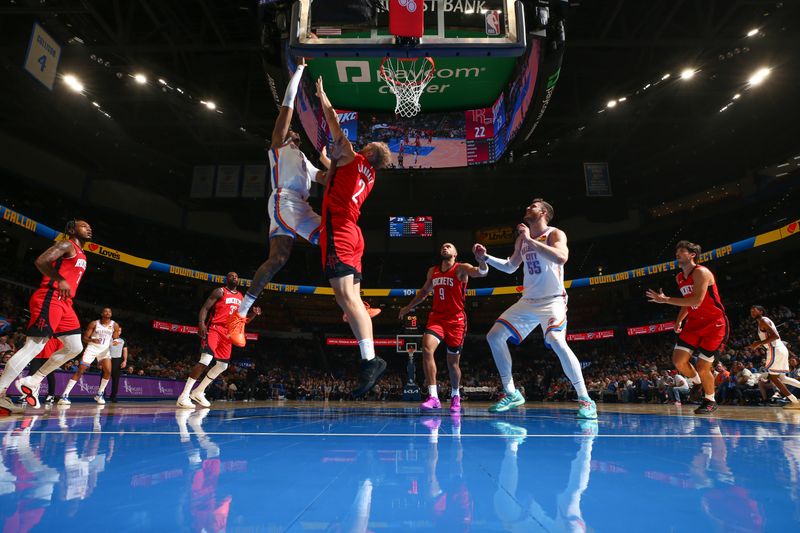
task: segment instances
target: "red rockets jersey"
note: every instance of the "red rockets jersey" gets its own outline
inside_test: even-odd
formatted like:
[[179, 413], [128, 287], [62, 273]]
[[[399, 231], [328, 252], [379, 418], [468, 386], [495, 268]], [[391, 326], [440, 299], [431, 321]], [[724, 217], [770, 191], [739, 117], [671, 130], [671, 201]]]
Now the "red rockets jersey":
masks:
[[[63, 256], [52, 263], [52, 267], [67, 281], [71, 289], [70, 298], [74, 298], [81, 279], [87, 268], [87, 262], [85, 254], [79, 246], [72, 241], [68, 241], [72, 244], [75, 254], [71, 257], [67, 257]], [[59, 282], [47, 276], [43, 276], [40, 286], [40, 288], [57, 290]]]
[[238, 311], [239, 306], [243, 298], [242, 294], [237, 291], [231, 291], [226, 287], [222, 287], [223, 293], [222, 297], [218, 299], [212, 308], [212, 313], [207, 321], [207, 326], [218, 326], [227, 327], [228, 316]]
[[[709, 323], [724, 319], [725, 315], [725, 310], [720, 298], [717, 287], [716, 281], [712, 273], [713, 284], [708, 287], [706, 294], [702, 302], [698, 306], [688, 308], [688, 318], [692, 324], [705, 323]], [[697, 269], [706, 269], [698, 264], [687, 277], [682, 271], [677, 275], [676, 279], [681, 293], [684, 298], [692, 294], [694, 281], [693, 274]]]
[[350, 163], [336, 169], [334, 176], [328, 181], [323, 200], [322, 212], [324, 221], [328, 213], [341, 216], [346, 216], [352, 220], [357, 221], [360, 215], [361, 207], [373, 188], [375, 181], [376, 171], [362, 154], [356, 153], [355, 159]]
[[455, 263], [451, 268], [445, 271], [441, 271], [441, 265], [434, 266], [431, 279], [433, 295], [432, 314], [441, 317], [454, 318], [464, 314], [465, 300], [467, 285], [467, 281], [462, 281], [458, 278], [457, 273], [459, 263]]

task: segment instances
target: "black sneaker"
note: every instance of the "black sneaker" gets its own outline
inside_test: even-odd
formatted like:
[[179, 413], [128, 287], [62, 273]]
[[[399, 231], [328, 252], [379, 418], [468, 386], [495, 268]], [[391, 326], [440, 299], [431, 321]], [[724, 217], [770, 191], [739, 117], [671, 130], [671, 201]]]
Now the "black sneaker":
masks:
[[701, 404], [694, 412], [696, 414], [709, 414], [714, 412], [718, 409], [716, 401], [709, 400], [704, 398]]
[[361, 373], [358, 387], [352, 393], [354, 397], [358, 397], [362, 396], [372, 389], [376, 383], [384, 373], [387, 365], [385, 361], [380, 357], [376, 357], [371, 360], [362, 360], [361, 365]]

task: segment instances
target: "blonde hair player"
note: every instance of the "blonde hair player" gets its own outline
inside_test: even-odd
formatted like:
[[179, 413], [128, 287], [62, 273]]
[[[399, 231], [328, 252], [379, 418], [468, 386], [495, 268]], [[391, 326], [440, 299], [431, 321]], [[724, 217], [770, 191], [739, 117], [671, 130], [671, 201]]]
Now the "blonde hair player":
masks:
[[564, 266], [569, 257], [566, 233], [548, 225], [554, 215], [553, 207], [541, 198], [535, 198], [526, 209], [523, 223], [516, 226], [519, 233], [512, 256], [506, 259], [500, 259], [487, 254], [484, 246], [477, 244], [474, 248], [476, 259], [506, 273], [513, 273], [524, 263], [523, 297], [503, 313], [490, 330], [487, 337], [506, 395], [501, 401], [489, 408], [489, 412], [500, 413], [524, 404], [525, 400], [521, 393], [515, 388], [512, 376], [512, 361], [507, 342], [520, 343], [538, 326], [542, 326], [545, 345], [555, 351], [560, 360], [563, 369], [576, 391], [579, 405], [577, 419], [597, 419], [596, 403], [589, 398], [579, 360], [566, 342], [567, 310], [567, 296], [564, 284]]
[[750, 344], [747, 348], [754, 350], [765, 348], [768, 354], [765, 374], [762, 374], [762, 380], [767, 380], [775, 386], [783, 397], [790, 401], [783, 408], [793, 410], [800, 410], [800, 401], [788, 390], [787, 384], [800, 389], [800, 381], [787, 376], [789, 369], [789, 351], [781, 339], [778, 331], [773, 321], [765, 316], [765, 307], [758, 305], [753, 305], [750, 310], [750, 315], [757, 323], [759, 340]]

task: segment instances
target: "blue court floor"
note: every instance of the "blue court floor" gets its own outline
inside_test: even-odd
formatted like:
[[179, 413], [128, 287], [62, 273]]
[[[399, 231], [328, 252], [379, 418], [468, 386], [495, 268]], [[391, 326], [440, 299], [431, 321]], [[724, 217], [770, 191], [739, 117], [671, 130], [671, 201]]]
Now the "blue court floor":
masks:
[[0, 419], [0, 519], [4, 531], [180, 531], [233, 532], [322, 531], [345, 532], [392, 531], [678, 531], [800, 531], [800, 414], [752, 408], [722, 410], [717, 418], [702, 418], [661, 406], [602, 413], [599, 422], [577, 422], [571, 405], [526, 408], [500, 416], [489, 416], [484, 406], [467, 408], [461, 416], [422, 416], [412, 407], [362, 404], [219, 404], [210, 410], [180, 411], [164, 403], [98, 406], [78, 403], [68, 410], [52, 408]]

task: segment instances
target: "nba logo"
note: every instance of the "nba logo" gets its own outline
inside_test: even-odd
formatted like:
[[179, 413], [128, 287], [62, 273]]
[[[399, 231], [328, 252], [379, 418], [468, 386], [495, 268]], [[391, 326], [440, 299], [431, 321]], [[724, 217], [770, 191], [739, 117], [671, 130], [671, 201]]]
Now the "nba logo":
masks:
[[485, 17], [485, 27], [487, 36], [497, 36], [501, 34], [500, 23], [500, 12], [496, 10], [491, 10], [486, 12]]

